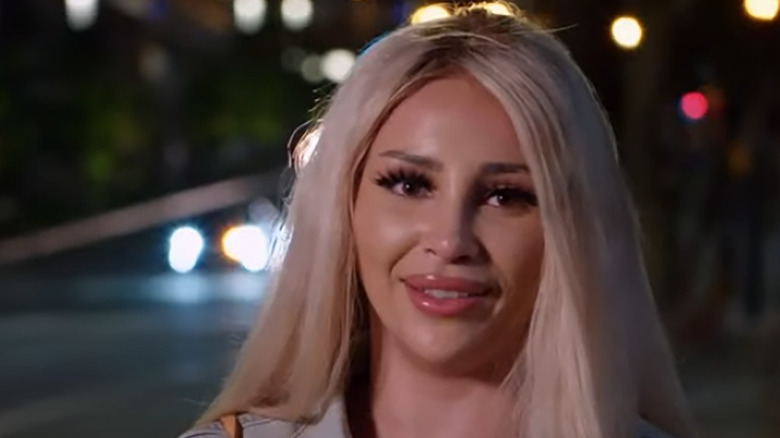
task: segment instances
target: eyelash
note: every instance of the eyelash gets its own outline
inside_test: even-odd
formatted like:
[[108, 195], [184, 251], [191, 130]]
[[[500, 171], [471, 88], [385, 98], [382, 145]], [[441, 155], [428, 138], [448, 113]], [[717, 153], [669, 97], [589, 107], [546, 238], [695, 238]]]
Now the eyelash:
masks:
[[[431, 191], [435, 189], [434, 185], [428, 176], [420, 172], [411, 170], [401, 169], [396, 169], [378, 175], [375, 179], [375, 183], [391, 192], [400, 196], [411, 197], [415, 198], [422, 197], [427, 197]], [[511, 203], [508, 207], [535, 207], [539, 204], [536, 195], [529, 191], [515, 186], [504, 184], [498, 184], [489, 186], [480, 189], [480, 199], [483, 203], [495, 196], [509, 196], [511, 199]], [[398, 188], [399, 184], [403, 184], [403, 188], [399, 191]], [[505, 205], [498, 205], [499, 208]]]
[[[425, 190], [429, 192], [434, 188], [432, 183], [427, 176], [419, 172], [402, 169], [396, 169], [383, 174], [378, 175], [375, 180], [376, 184], [394, 193], [405, 196], [418, 197], [419, 195], [410, 192], [418, 193], [419, 189]], [[413, 187], [413, 190], [408, 190], [396, 191], [396, 187], [401, 183], [406, 187]]]

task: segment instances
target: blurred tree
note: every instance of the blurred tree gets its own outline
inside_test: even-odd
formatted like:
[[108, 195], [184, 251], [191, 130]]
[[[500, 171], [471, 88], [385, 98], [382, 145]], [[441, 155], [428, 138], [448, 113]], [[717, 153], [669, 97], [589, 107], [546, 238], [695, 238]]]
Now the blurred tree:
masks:
[[143, 106], [139, 100], [137, 83], [126, 83], [120, 88], [96, 78], [81, 85], [84, 89], [82, 96], [73, 102], [74, 107], [71, 133], [73, 143], [78, 145], [80, 152], [79, 167], [90, 193], [90, 203], [97, 209], [115, 206], [131, 196], [128, 192], [139, 190], [144, 184], [146, 164], [151, 146], [150, 128], [154, 128], [144, 116]]
[[[183, 96], [187, 120], [191, 127], [190, 139], [194, 145], [196, 154], [200, 154], [199, 162], [211, 167], [200, 172], [225, 176], [227, 170], [248, 172], [262, 170], [282, 164], [285, 159], [285, 145], [293, 127], [303, 122], [312, 98], [310, 87], [295, 75], [284, 72], [279, 64], [281, 47], [258, 46], [255, 41], [241, 39], [230, 54], [220, 58], [214, 62], [191, 70], [190, 91]], [[252, 56], [242, 55], [251, 52]]]
[[671, 71], [672, 49], [678, 42], [675, 38], [685, 38], [687, 34], [679, 32], [682, 18], [695, 4], [698, 0], [622, 0], [622, 7], [640, 17], [646, 28], [644, 41], [638, 49], [625, 54], [623, 64], [620, 145], [623, 163], [637, 203], [645, 238], [644, 242], [649, 273], [660, 305], [664, 307], [673, 305], [675, 296], [674, 269], [679, 261], [675, 258], [673, 228], [672, 201], [673, 190], [669, 178], [669, 162], [663, 154], [662, 125], [662, 110], [670, 99], [676, 99]]
[[[670, 86], [668, 72], [669, 51], [674, 35], [676, 20], [697, 0], [625, 0], [577, 2], [562, 0], [551, 0], [533, 3], [541, 9], [552, 11], [553, 26], [565, 29], [560, 34], [602, 95], [615, 123], [622, 164], [638, 206], [644, 234], [644, 244], [652, 282], [657, 295], [663, 302], [669, 289], [668, 278], [670, 247], [670, 224], [668, 214], [668, 187], [664, 187], [661, 148], [661, 113]], [[646, 30], [644, 40], [638, 49], [627, 52], [620, 51], [610, 43], [609, 27], [613, 18], [624, 13], [635, 15], [643, 22]], [[602, 45], [613, 49], [594, 53], [593, 45]], [[603, 65], [618, 65], [618, 73], [605, 69]]]
[[263, 169], [285, 162], [284, 144], [292, 127], [302, 122], [312, 98], [310, 87], [295, 75], [283, 73], [279, 65], [282, 38], [272, 23], [264, 29], [265, 35], [242, 36], [233, 32], [229, 4], [209, 0], [175, 1], [152, 17], [145, 8], [114, 8], [131, 2], [105, 2], [95, 27], [76, 33], [67, 28], [62, 4], [39, 0], [24, 3], [5, 1], [0, 16], [0, 202], [3, 212], [11, 211], [6, 198], [14, 198], [15, 218], [0, 214], [0, 236], [46, 226], [147, 198], [169, 191]]
[[[716, 278], [706, 297], [686, 309], [699, 313], [687, 315], [689, 322], [707, 320], [710, 330], [722, 324], [727, 303], [740, 302], [733, 298], [735, 293], [741, 294], [745, 305], [740, 311], [749, 313], [760, 307], [760, 286], [762, 260], [760, 254], [761, 190], [745, 190], [746, 184], [760, 184], [762, 171], [750, 170], [744, 179], [733, 172], [744, 168], [744, 164], [756, 160], [755, 150], [768, 136], [764, 100], [775, 91], [774, 83], [778, 70], [778, 32], [770, 26], [761, 27], [747, 19], [742, 12], [740, 2], [665, 1], [623, 0], [624, 7], [641, 17], [647, 29], [645, 42], [638, 50], [626, 54], [624, 61], [622, 101], [623, 121], [619, 127], [623, 161], [637, 199], [645, 234], [648, 265], [660, 305], [666, 309], [682, 308], [703, 279]], [[715, 171], [698, 175], [713, 181], [677, 180], [670, 178], [683, 143], [664, 145], [662, 134], [665, 130], [659, 109], [678, 99], [681, 87], [701, 88], [711, 81], [719, 82], [728, 98], [726, 113], [691, 126], [688, 143], [698, 143], [715, 163]], [[686, 196], [679, 183], [708, 185], [717, 208], [696, 212], [707, 215], [690, 232], [694, 234], [714, 233], [727, 241], [716, 243], [729, 252], [707, 272], [696, 272], [704, 252], [680, 252], [673, 226], [683, 212], [674, 206], [699, 201]], [[723, 111], [723, 94], [711, 95], [717, 111]], [[727, 155], [727, 145], [743, 145], [729, 150], [739, 153]], [[738, 159], [725, 168], [728, 157]]]

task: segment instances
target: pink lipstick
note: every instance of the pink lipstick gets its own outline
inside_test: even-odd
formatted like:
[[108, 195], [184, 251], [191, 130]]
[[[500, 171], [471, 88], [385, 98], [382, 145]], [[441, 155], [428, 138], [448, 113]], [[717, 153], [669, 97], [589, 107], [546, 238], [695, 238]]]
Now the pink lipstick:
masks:
[[430, 274], [426, 275], [412, 275], [404, 278], [403, 282], [407, 289], [411, 301], [421, 312], [438, 317], [456, 317], [464, 314], [472, 308], [488, 299], [490, 289], [486, 283], [462, 278], [450, 277]]

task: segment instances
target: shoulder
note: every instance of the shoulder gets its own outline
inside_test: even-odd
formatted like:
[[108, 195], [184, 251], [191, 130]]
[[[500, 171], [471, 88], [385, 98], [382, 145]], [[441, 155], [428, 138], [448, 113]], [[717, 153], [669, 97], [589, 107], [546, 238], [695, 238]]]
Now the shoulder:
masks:
[[[250, 413], [246, 413], [239, 416], [244, 438], [349, 438], [349, 433], [346, 424], [346, 414], [341, 401], [336, 399], [330, 406], [324, 414], [315, 422], [301, 423], [269, 418]], [[179, 438], [230, 438], [227, 433], [219, 422], [213, 422], [191, 430], [180, 436]]]
[[[300, 436], [301, 429], [294, 423], [279, 420], [260, 417], [253, 414], [242, 414], [239, 418], [243, 431], [243, 438], [290, 438]], [[179, 436], [179, 438], [230, 438], [219, 422], [212, 422], [192, 429]], [[640, 420], [638, 438], [674, 438], [656, 426], [644, 420]], [[321, 432], [320, 427], [314, 427], [310, 432], [316, 429]], [[347, 435], [336, 433], [332, 437]]]
[[644, 420], [640, 420], [639, 434], [639, 438], [674, 438], [656, 426]]
[[208, 424], [204, 425], [197, 426], [178, 436], [178, 438], [217, 438], [228, 437], [221, 425], [217, 422], [213, 422]]
[[[264, 418], [251, 414], [243, 414], [238, 417], [243, 430], [243, 438], [290, 438], [294, 436], [296, 432], [295, 424], [279, 420]], [[229, 438], [228, 434], [219, 422], [215, 421], [207, 424], [196, 427], [179, 436], [179, 438]]]

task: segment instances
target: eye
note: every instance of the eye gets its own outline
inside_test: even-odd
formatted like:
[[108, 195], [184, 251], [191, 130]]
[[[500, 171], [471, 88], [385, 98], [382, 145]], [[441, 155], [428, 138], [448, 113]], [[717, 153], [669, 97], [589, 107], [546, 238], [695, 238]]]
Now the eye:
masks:
[[400, 170], [395, 170], [384, 174], [380, 174], [375, 180], [376, 184], [398, 195], [408, 197], [424, 197], [429, 195], [433, 188], [433, 185], [429, 178], [425, 175], [416, 171]]
[[534, 207], [538, 205], [538, 201], [536, 195], [527, 190], [511, 187], [498, 187], [488, 191], [485, 202], [489, 205], [494, 207], [513, 208], [521, 208]]

